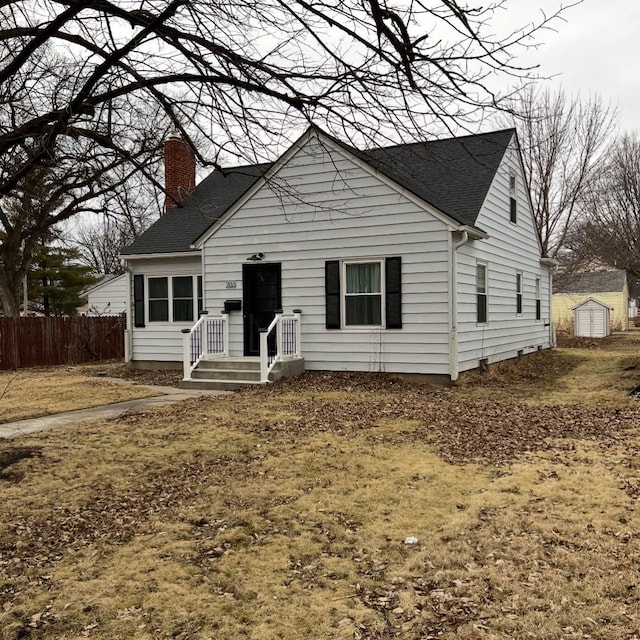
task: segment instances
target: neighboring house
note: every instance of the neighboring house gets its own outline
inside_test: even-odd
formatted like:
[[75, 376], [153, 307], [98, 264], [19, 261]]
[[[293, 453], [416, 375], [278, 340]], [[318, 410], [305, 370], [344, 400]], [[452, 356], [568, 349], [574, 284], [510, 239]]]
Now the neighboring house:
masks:
[[611, 308], [610, 317], [611, 329], [627, 331], [628, 327], [629, 294], [626, 271], [618, 270], [600, 270], [558, 275], [555, 281], [552, 300], [553, 320], [558, 328], [571, 329], [574, 324], [574, 308], [590, 298]]
[[79, 313], [90, 316], [110, 316], [121, 315], [125, 313], [127, 309], [127, 297], [128, 293], [127, 278], [126, 274], [122, 274], [117, 276], [111, 275], [107, 275], [102, 278], [99, 283], [84, 292], [83, 295], [87, 300], [86, 305], [81, 309], [79, 309]]
[[[174, 206], [120, 255], [130, 274], [129, 355], [136, 366], [180, 366], [185, 358], [182, 330], [191, 328], [202, 307], [210, 312], [205, 337], [209, 350], [234, 356], [257, 356], [260, 352], [260, 328], [266, 327], [280, 308], [289, 319], [278, 338], [302, 355], [307, 370], [382, 371], [455, 380], [460, 372], [551, 346], [550, 298], [552, 261], [541, 255], [515, 131], [511, 130], [359, 152], [312, 127], [273, 164], [240, 167], [211, 173], [180, 206]], [[174, 200], [184, 200], [195, 169], [190, 153], [182, 151], [183, 173], [166, 147], [167, 189]], [[186, 367], [202, 355], [200, 333], [187, 334], [194, 354], [186, 356]]]

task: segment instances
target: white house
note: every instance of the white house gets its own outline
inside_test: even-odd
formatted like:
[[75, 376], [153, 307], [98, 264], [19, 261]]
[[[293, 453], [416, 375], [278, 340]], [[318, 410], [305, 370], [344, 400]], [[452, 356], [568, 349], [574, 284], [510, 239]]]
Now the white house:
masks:
[[84, 292], [83, 296], [88, 300], [82, 312], [90, 316], [108, 316], [121, 315], [125, 313], [127, 309], [128, 281], [126, 274], [122, 274], [118, 276], [108, 275], [103, 277], [100, 282]]
[[[183, 175], [167, 159], [167, 188], [171, 199], [179, 202], [121, 254], [129, 275], [129, 357], [138, 366], [185, 366], [185, 379], [204, 375], [202, 368], [217, 366], [238, 370], [248, 362], [232, 358], [263, 358], [259, 379], [265, 380], [272, 365], [303, 360], [307, 370], [378, 371], [455, 380], [460, 372], [551, 346], [552, 335], [550, 299], [552, 261], [541, 255], [515, 130], [359, 151], [312, 127], [274, 163], [212, 172], [187, 198], [180, 186], [193, 180], [192, 154], [182, 149]], [[208, 310], [208, 316], [194, 328], [200, 309]], [[262, 330], [272, 323], [270, 337]]]

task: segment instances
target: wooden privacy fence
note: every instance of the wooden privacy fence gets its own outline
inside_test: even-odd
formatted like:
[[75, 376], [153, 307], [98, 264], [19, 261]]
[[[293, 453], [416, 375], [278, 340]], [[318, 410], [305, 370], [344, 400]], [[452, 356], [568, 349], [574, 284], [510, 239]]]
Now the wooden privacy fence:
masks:
[[90, 362], [105, 359], [115, 359], [124, 357], [124, 332], [126, 324], [124, 317], [83, 317], [71, 318], [49, 317], [36, 317], [32, 318], [0, 318], [0, 369], [6, 370], [39, 366], [49, 366]]

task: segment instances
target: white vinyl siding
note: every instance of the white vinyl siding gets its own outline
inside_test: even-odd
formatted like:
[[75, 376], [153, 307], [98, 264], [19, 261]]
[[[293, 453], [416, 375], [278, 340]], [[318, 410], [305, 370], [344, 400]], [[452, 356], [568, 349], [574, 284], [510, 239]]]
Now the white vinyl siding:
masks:
[[95, 287], [87, 294], [87, 304], [88, 308], [87, 315], [92, 316], [107, 316], [120, 315], [125, 313], [127, 308], [127, 285], [126, 274], [121, 275]]
[[[242, 264], [254, 253], [262, 252], [266, 263], [282, 263], [282, 305], [286, 314], [297, 308], [302, 309], [302, 342], [306, 368], [312, 370], [376, 371], [448, 374], [449, 288], [448, 250], [449, 232], [444, 223], [338, 152], [327, 152], [314, 139], [299, 151], [267, 186], [263, 187], [209, 238], [204, 245], [205, 295], [209, 309], [218, 309], [228, 296], [227, 282], [235, 283], [234, 298], [242, 298]], [[325, 261], [372, 262], [391, 256], [402, 257], [402, 330], [368, 326], [327, 329], [325, 315]], [[230, 348], [233, 355], [241, 355], [243, 351], [242, 314], [230, 313]]]
[[[458, 253], [458, 355], [460, 371], [478, 367], [481, 359], [490, 363], [517, 356], [520, 351], [526, 353], [550, 346], [550, 320], [549, 267], [540, 264], [541, 254], [518, 155], [514, 147], [507, 150], [475, 224], [489, 235], [489, 239], [473, 241], [461, 247]], [[488, 315], [491, 322], [479, 326], [476, 321], [476, 266], [478, 261], [485, 261], [489, 264], [487, 285], [490, 295]], [[511, 224], [504, 204], [510, 201], [511, 175], [516, 175], [518, 224]], [[522, 272], [522, 313], [517, 316], [516, 271]], [[541, 321], [536, 321], [536, 279], [540, 282]]]

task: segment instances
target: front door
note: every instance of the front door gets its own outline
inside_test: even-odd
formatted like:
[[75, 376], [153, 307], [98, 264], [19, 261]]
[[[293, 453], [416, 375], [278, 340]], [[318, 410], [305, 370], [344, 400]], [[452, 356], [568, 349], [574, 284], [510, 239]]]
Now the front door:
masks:
[[260, 329], [266, 329], [274, 318], [275, 311], [281, 308], [281, 264], [259, 264], [243, 264], [243, 309], [244, 331], [244, 356], [252, 356], [259, 355], [260, 349]]

